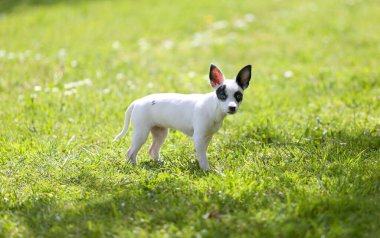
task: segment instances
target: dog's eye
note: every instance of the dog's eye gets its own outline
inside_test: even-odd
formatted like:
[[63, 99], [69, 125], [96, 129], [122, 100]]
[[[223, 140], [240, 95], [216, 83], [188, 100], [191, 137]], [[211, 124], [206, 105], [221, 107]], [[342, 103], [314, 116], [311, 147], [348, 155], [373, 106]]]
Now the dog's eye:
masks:
[[216, 92], [218, 99], [219, 99], [223, 101], [227, 99], [227, 95], [225, 91], [226, 86], [224, 85], [223, 85], [217, 89]]
[[243, 96], [240, 92], [236, 92], [234, 96], [235, 98], [238, 102], [242, 101]]

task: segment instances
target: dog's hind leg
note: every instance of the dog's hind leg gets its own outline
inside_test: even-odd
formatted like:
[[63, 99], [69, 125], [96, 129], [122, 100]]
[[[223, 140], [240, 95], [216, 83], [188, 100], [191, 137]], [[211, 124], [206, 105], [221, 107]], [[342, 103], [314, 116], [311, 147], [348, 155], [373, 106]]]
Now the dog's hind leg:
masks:
[[132, 164], [137, 164], [137, 155], [140, 149], [144, 143], [145, 143], [150, 130], [150, 128], [143, 128], [135, 127], [133, 130], [132, 138], [132, 142], [130, 147], [128, 150], [126, 155]]
[[164, 142], [166, 138], [168, 133], [168, 129], [167, 128], [159, 127], [154, 127], [151, 129], [152, 139], [152, 143], [149, 149], [149, 155], [156, 160], [160, 160], [159, 153], [160, 149]]

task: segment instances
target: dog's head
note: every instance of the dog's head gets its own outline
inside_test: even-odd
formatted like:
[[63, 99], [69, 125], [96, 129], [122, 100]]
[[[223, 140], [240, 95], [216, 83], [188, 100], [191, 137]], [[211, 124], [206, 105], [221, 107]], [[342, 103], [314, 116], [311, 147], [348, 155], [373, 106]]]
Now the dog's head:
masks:
[[248, 65], [242, 68], [237, 75], [235, 80], [225, 80], [224, 76], [221, 70], [215, 65], [211, 64], [209, 76], [211, 85], [215, 90], [218, 100], [218, 102], [222, 111], [229, 114], [233, 114], [237, 112], [239, 106], [243, 99], [243, 91], [249, 86], [249, 82], [251, 78], [251, 65]]

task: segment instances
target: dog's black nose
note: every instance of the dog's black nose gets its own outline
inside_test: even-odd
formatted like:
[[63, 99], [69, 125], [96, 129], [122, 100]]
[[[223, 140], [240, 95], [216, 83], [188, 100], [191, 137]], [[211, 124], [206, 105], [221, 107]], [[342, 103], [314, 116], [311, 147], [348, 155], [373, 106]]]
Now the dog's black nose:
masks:
[[236, 111], [236, 107], [234, 106], [229, 106], [229, 112], [231, 113], [235, 113]]

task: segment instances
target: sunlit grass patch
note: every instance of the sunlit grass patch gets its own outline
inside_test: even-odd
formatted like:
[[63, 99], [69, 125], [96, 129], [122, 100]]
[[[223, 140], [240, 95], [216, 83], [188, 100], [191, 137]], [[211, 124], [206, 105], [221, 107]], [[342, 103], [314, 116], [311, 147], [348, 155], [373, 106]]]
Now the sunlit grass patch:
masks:
[[[321, 0], [314, 2], [286, 1], [176, 1], [4, 1], [0, 11], [0, 237], [96, 237], [100, 236], [155, 237], [169, 236], [192, 237], [379, 237], [380, 125], [380, 88], [378, 52], [380, 39], [377, 33], [380, 5], [375, 1], [333, 1]], [[210, 91], [207, 74], [210, 62], [222, 67], [227, 78], [232, 78], [243, 65], [253, 64], [253, 77], [238, 113], [226, 119], [222, 128], [214, 137], [208, 151], [211, 172], [204, 172], [199, 167], [192, 139], [172, 129], [162, 151], [163, 163], [152, 162], [147, 153], [150, 138], [139, 154], [139, 165], [135, 167], [128, 164], [125, 154], [131, 140], [130, 134], [117, 143], [111, 141], [122, 127], [125, 108], [135, 99], [155, 92], [205, 93]]]

